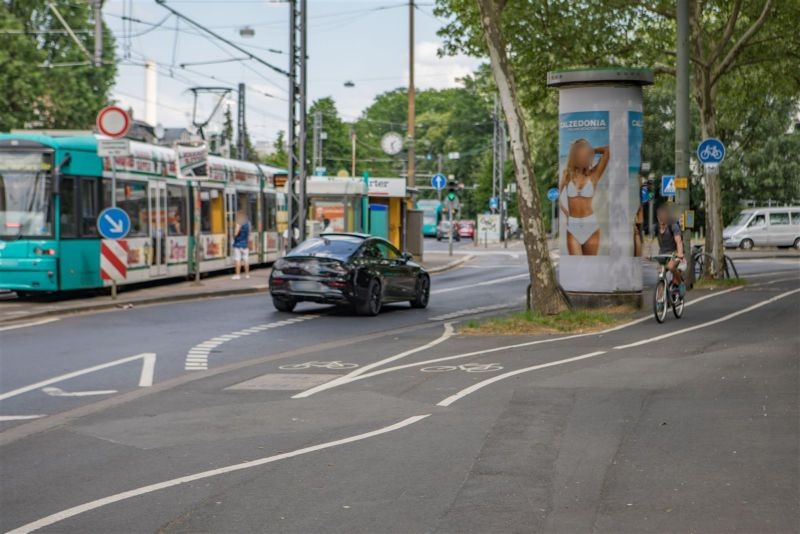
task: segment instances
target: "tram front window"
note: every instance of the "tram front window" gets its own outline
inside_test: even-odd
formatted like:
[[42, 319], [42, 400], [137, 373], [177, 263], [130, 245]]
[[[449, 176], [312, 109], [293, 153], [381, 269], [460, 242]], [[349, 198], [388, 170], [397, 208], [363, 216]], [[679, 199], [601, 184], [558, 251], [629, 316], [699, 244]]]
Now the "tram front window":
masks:
[[0, 153], [0, 239], [16, 239], [24, 237], [52, 237], [52, 184], [50, 154], [35, 152], [10, 151]]

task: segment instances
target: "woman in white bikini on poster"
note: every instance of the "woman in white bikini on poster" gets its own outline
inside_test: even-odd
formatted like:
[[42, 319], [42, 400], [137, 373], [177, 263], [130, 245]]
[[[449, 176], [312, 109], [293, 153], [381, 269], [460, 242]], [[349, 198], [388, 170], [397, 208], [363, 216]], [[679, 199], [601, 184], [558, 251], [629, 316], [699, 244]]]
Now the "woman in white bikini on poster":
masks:
[[[597, 218], [593, 211], [592, 203], [597, 185], [601, 179], [609, 160], [610, 154], [607, 146], [595, 148], [585, 139], [577, 139], [570, 145], [566, 167], [559, 185], [559, 193], [566, 189], [567, 196], [567, 209], [561, 201], [559, 206], [566, 217], [567, 247], [569, 255], [597, 255], [600, 241], [600, 230]], [[597, 153], [601, 157], [595, 166], [591, 167]]]

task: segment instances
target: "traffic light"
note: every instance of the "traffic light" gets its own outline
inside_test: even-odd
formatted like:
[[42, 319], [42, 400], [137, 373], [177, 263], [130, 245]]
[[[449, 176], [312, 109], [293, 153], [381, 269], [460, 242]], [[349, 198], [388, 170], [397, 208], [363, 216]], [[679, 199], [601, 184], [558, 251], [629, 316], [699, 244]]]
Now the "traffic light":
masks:
[[452, 202], [456, 200], [457, 196], [458, 188], [458, 184], [454, 181], [449, 181], [447, 189], [447, 199]]

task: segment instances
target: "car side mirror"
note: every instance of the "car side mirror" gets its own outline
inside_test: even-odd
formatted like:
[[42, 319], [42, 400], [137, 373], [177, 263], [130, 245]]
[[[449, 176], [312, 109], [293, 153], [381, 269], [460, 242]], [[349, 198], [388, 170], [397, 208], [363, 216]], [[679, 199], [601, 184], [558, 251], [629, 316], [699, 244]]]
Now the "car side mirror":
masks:
[[406, 262], [411, 261], [413, 260], [413, 256], [411, 253], [407, 252], [403, 252], [401, 255], [402, 260]]

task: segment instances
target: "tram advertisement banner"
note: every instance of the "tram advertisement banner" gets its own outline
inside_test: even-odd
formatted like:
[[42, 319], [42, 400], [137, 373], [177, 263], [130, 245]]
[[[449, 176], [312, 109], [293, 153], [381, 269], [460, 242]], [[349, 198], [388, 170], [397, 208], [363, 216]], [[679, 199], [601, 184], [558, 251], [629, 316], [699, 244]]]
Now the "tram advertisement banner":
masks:
[[178, 160], [180, 169], [180, 175], [185, 178], [200, 177], [204, 177], [208, 176], [208, 147], [204, 144], [200, 146], [189, 146], [177, 145]]

